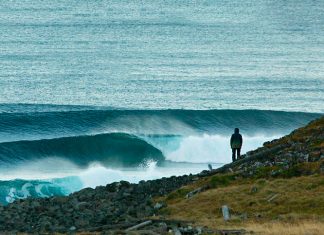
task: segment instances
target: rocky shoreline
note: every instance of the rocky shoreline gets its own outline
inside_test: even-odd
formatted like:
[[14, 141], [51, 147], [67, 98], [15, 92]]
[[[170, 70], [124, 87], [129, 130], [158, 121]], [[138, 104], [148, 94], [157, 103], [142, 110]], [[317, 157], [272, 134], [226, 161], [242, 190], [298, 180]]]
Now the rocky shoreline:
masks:
[[[214, 230], [204, 227], [193, 227], [191, 221], [181, 221], [157, 219], [153, 219], [160, 209], [167, 205], [162, 202], [154, 202], [153, 198], [167, 195], [173, 191], [198, 180], [210, 174], [210, 171], [204, 171], [196, 175], [189, 175], [166, 177], [154, 180], [141, 181], [137, 184], [132, 184], [126, 181], [117, 182], [103, 186], [99, 186], [94, 189], [90, 188], [86, 188], [65, 197], [37, 198], [29, 198], [16, 201], [6, 206], [0, 206], [0, 230], [9, 234], [24, 233], [41, 234], [64, 233], [100, 232], [104, 234], [129, 234], [133, 227], [137, 228], [135, 234], [164, 234], [168, 233], [177, 234], [200, 234], [204, 233], [213, 234], [243, 234], [242, 230]], [[145, 226], [144, 230], [139, 230], [136, 226], [144, 222]]]
[[92, 231], [115, 230], [125, 229], [141, 222], [147, 217], [154, 215], [155, 211], [164, 206], [161, 204], [153, 204], [152, 198], [158, 196], [162, 196], [167, 194], [174, 190], [192, 182], [198, 178], [192, 175], [185, 175], [185, 176], [165, 178], [156, 180], [142, 181], [137, 184], [131, 184], [125, 181], [118, 182], [94, 188], [86, 188], [80, 191], [65, 197], [37, 198], [29, 198], [22, 200], [18, 200], [6, 206], [0, 206], [0, 231], [23, 232], [59, 232], [63, 233], [76, 231], [80, 232], [85, 231]]

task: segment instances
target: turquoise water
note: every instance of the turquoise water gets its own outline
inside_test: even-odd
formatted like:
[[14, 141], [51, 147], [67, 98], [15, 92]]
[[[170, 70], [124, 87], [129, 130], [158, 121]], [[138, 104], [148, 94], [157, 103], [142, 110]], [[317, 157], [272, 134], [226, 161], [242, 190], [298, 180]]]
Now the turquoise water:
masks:
[[89, 1], [27, 1], [15, 0], [0, 2], [0, 88], [0, 103], [34, 103], [106, 106], [124, 108], [151, 109], [181, 108], [192, 109], [261, 109], [315, 112], [324, 112], [324, 1], [295, 0], [291, 1], [246, 0], [242, 1], [108, 1], [103, 0]]

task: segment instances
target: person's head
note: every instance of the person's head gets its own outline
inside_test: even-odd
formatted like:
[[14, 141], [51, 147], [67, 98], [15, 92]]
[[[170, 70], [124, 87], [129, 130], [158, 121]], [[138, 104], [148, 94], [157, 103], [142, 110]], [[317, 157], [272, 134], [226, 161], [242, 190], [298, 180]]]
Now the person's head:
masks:
[[234, 131], [234, 133], [238, 134], [239, 132], [239, 128], [235, 128]]

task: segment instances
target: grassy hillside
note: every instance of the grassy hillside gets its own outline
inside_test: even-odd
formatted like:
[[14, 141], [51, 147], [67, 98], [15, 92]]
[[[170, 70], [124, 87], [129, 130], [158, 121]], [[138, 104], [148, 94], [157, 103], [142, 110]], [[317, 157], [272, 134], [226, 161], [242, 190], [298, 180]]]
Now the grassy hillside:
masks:
[[[190, 221], [196, 225], [207, 226], [214, 229], [227, 228], [241, 228], [261, 234], [324, 234], [324, 117], [280, 139], [267, 143], [261, 148], [249, 153], [246, 158], [215, 171], [191, 184], [181, 188], [164, 197], [154, 199], [165, 202], [167, 206], [159, 211], [159, 216], [163, 218]], [[225, 223], [221, 210], [222, 205], [227, 205], [230, 209], [231, 219]], [[188, 198], [188, 193], [198, 189], [202, 191]]]

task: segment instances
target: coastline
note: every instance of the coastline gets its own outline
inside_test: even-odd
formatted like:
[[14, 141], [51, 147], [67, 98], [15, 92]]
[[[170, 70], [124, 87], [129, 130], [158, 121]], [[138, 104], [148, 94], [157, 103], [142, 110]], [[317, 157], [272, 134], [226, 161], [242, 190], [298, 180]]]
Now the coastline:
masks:
[[[198, 224], [187, 218], [195, 218], [193, 215], [180, 217], [181, 213], [175, 212], [174, 207], [180, 208], [193, 198], [198, 202], [191, 205], [192, 209], [199, 204], [199, 196], [205, 196], [212, 193], [213, 197], [218, 194], [218, 190], [246, 184], [250, 189], [257, 181], [264, 180], [271, 182], [280, 179], [285, 180], [291, 185], [295, 183], [291, 180], [301, 177], [318, 177], [314, 181], [316, 192], [323, 192], [324, 154], [324, 117], [323, 117], [309, 123], [306, 127], [300, 128], [285, 137], [265, 143], [263, 147], [247, 153], [243, 159], [211, 171], [204, 171], [196, 175], [176, 176], [154, 180], [142, 181], [137, 184], [131, 184], [125, 181], [117, 182], [93, 189], [87, 188], [65, 197], [37, 198], [30, 198], [15, 201], [7, 206], [0, 206], [0, 211], [2, 215], [0, 219], [0, 231], [15, 233], [19, 232], [30, 233], [52, 233], [91, 232], [128, 233], [125, 230], [146, 221], [151, 221], [145, 227], [143, 234], [148, 230], [159, 234], [167, 233], [171, 229], [174, 233], [186, 230], [186, 234], [199, 234], [205, 232], [216, 234], [224, 230], [207, 227], [201, 222], [201, 218], [197, 218]], [[245, 220], [249, 220], [249, 213], [245, 216], [240, 212], [241, 219], [232, 225], [236, 227]], [[225, 230], [231, 234], [242, 234], [248, 232], [243, 229]], [[314, 215], [320, 221], [324, 219], [323, 213], [314, 211]], [[324, 208], [324, 202], [320, 196], [316, 207]], [[215, 217], [222, 218], [221, 212], [213, 212]], [[270, 220], [266, 216], [264, 221]]]

